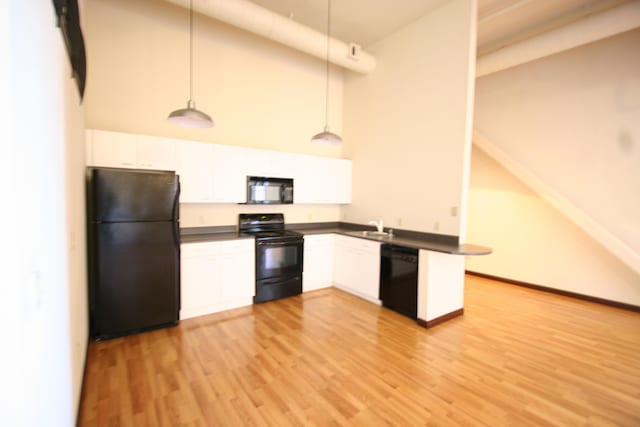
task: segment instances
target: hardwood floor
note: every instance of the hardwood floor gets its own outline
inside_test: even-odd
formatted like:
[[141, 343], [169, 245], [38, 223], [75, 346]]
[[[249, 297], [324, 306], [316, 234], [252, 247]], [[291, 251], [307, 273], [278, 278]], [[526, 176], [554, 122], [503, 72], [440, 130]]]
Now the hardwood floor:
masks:
[[464, 315], [430, 329], [419, 328], [414, 321], [333, 288], [254, 306], [183, 321], [178, 327], [90, 344], [79, 422], [80, 426], [267, 426], [397, 425], [402, 426], [640, 426], [640, 314], [478, 278], [467, 275]]

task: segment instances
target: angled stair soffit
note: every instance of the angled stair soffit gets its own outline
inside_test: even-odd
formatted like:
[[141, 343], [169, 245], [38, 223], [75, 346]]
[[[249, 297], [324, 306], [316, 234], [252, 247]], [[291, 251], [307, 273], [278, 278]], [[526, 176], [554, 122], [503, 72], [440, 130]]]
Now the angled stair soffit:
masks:
[[474, 128], [473, 137], [473, 143], [503, 166], [508, 171], [527, 185], [542, 198], [562, 213], [585, 232], [636, 273], [640, 275], [640, 254], [635, 251], [582, 210], [576, 206], [520, 163], [514, 159]]

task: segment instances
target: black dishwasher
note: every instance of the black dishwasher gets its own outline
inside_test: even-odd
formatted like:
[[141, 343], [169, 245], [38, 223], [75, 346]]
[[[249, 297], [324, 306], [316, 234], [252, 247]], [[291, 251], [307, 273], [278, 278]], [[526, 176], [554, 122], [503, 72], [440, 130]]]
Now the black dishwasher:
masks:
[[418, 250], [411, 248], [389, 244], [383, 244], [381, 248], [380, 293], [380, 297], [383, 306], [415, 319], [417, 314]]

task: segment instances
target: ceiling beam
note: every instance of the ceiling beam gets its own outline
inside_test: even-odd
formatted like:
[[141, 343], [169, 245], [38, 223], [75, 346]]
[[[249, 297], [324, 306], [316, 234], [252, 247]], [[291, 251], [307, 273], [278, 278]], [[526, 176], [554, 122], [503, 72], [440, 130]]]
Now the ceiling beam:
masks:
[[544, 57], [622, 33], [640, 27], [640, 1], [631, 1], [597, 14], [592, 15], [565, 26], [539, 35], [479, 57], [476, 64], [476, 77], [481, 77]]

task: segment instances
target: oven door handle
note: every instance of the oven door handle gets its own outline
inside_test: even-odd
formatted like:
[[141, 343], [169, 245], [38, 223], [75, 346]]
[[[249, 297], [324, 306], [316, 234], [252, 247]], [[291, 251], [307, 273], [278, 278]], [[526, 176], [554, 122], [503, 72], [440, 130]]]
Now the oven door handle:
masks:
[[294, 241], [285, 241], [287, 242], [279, 241], [258, 241], [257, 244], [259, 246], [269, 246], [273, 247], [286, 246], [294, 246], [301, 245], [304, 243], [301, 241], [296, 241], [298, 240]]

